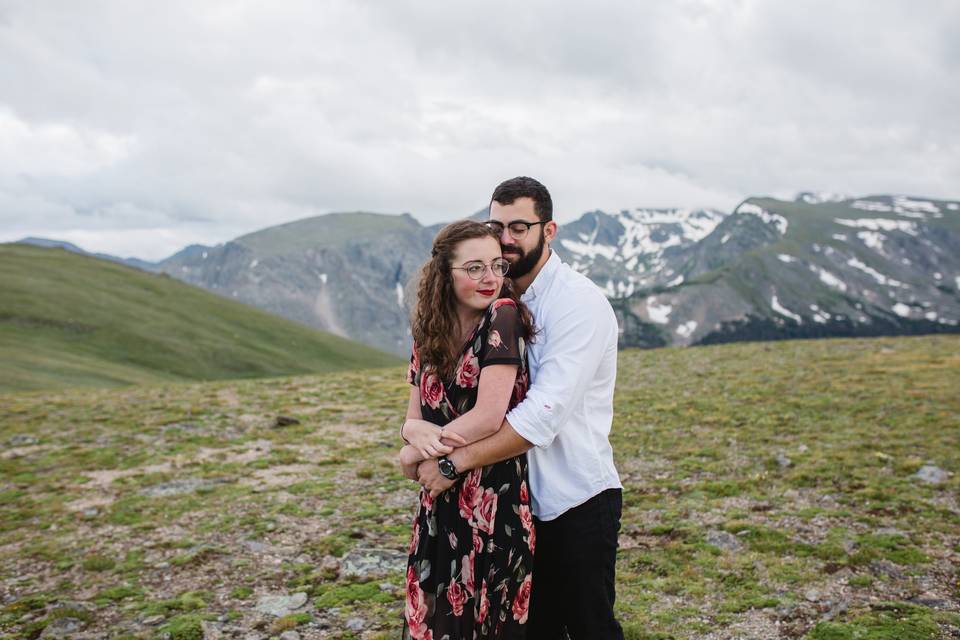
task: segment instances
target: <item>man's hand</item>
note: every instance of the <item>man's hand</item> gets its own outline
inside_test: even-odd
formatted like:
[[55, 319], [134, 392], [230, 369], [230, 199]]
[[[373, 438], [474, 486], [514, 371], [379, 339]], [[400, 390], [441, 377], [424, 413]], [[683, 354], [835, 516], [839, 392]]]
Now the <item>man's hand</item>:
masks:
[[446, 478], [440, 474], [438, 464], [436, 458], [431, 458], [420, 463], [417, 470], [419, 482], [424, 488], [430, 492], [431, 497], [436, 497], [451, 487], [456, 482]]

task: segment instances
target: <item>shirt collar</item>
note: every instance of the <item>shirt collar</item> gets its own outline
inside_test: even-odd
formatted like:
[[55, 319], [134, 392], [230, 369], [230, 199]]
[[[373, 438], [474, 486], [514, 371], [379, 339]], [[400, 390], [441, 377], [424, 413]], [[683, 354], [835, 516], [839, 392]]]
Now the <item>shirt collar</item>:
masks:
[[541, 269], [533, 281], [521, 297], [522, 300], [532, 300], [545, 291], [553, 280], [562, 262], [556, 252], [551, 249], [550, 256]]

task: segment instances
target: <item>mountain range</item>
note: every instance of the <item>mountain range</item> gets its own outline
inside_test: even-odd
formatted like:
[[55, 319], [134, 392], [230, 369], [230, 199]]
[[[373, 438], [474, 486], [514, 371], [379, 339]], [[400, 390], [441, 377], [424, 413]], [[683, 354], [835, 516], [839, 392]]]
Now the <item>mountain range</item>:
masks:
[[[811, 337], [960, 332], [960, 202], [896, 195], [851, 196], [805, 192], [790, 200], [750, 197], [729, 212], [713, 209], [628, 209], [615, 212], [592, 211], [561, 227], [553, 247], [563, 260], [595, 281], [606, 293], [619, 316], [622, 347], [707, 344], [727, 341]], [[216, 246], [193, 245], [158, 263], [138, 265], [296, 320], [400, 355], [409, 349], [408, 309], [411, 284], [440, 225], [423, 226], [411, 216], [358, 212], [328, 214], [271, 227]]]

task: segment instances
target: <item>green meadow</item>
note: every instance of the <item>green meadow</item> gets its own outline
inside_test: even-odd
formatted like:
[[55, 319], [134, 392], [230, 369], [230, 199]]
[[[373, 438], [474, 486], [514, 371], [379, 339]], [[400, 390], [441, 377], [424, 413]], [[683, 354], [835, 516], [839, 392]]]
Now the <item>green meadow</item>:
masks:
[[269, 377], [394, 365], [400, 362], [398, 358], [352, 341], [328, 334], [160, 275], [151, 274], [119, 264], [61, 250], [17, 244], [0, 244], [0, 392], [86, 386], [116, 386], [174, 381]]
[[[197, 639], [205, 637], [399, 638], [404, 584], [395, 564], [359, 574], [350, 570], [352, 559], [377, 553], [402, 558], [408, 542], [417, 487], [401, 477], [393, 461], [408, 390], [400, 368], [209, 382], [160, 382], [123, 387], [10, 392], [0, 396], [0, 638], [40, 638], [72, 628], [72, 637]], [[628, 639], [802, 638], [812, 640], [927, 640], [960, 636], [960, 337], [956, 336], [758, 343], [621, 352], [613, 441], [625, 492], [618, 570], [618, 612]], [[262, 613], [265, 596], [298, 596], [288, 612]], [[106, 326], [109, 309], [101, 316], [74, 319], [78, 327]], [[72, 328], [50, 326], [51, 339], [65, 340]], [[108, 285], [94, 306], [109, 305]], [[160, 308], [144, 308], [144, 322]], [[5, 338], [19, 325], [7, 321]], [[50, 309], [30, 317], [55, 317]]]

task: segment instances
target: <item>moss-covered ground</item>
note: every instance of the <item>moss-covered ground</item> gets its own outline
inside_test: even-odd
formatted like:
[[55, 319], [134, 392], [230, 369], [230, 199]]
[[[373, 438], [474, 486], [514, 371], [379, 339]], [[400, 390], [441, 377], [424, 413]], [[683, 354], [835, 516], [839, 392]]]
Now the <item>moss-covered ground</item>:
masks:
[[[812, 640], [936, 639], [960, 635], [960, 337], [928, 337], [764, 343], [621, 352], [613, 437], [616, 459], [625, 487], [616, 607], [629, 639], [806, 638]], [[406, 550], [416, 487], [401, 477], [393, 461], [407, 392], [401, 368], [304, 377], [0, 395], [0, 638], [33, 638], [68, 617], [86, 634], [134, 638], [200, 638], [205, 625], [272, 636], [293, 629], [304, 638], [398, 637], [403, 594], [399, 572], [366, 580], [340, 574], [342, 556], [366, 548]], [[265, 618], [254, 610], [261, 596], [305, 592], [309, 603], [286, 616]], [[928, 484], [914, 476], [926, 464], [950, 474], [939, 484]], [[299, 421], [277, 427], [279, 415]]]

